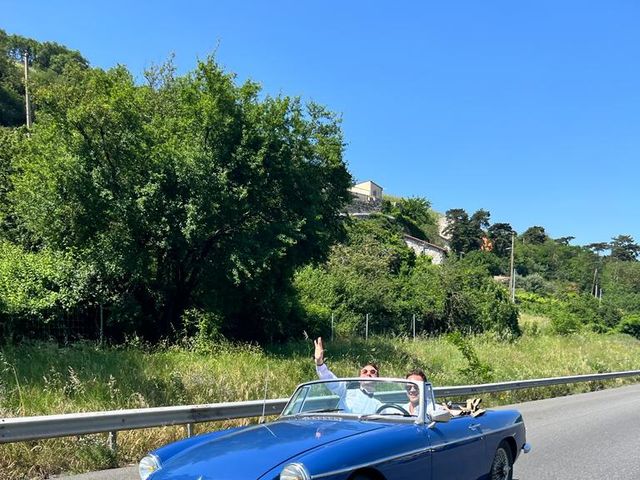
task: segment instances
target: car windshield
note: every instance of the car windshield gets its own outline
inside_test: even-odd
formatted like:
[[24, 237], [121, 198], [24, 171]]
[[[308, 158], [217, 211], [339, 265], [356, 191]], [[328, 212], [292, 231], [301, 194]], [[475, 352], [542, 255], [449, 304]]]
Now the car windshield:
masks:
[[283, 411], [282, 416], [302, 416], [327, 414], [336, 415], [356, 415], [361, 418], [366, 417], [403, 418], [415, 420], [423, 420], [423, 405], [427, 405], [427, 414], [434, 403], [432, 389], [430, 383], [416, 382], [407, 380], [370, 378], [353, 378], [345, 379], [324, 380], [311, 382], [299, 386]]

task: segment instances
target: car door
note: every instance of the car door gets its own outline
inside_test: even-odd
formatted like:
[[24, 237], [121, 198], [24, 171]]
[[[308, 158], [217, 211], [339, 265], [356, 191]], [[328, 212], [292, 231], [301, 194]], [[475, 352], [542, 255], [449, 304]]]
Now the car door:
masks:
[[485, 454], [485, 440], [479, 424], [476, 418], [469, 416], [453, 417], [448, 423], [437, 423], [429, 428], [430, 449], [432, 453], [432, 480], [475, 480], [488, 472], [481, 472]]

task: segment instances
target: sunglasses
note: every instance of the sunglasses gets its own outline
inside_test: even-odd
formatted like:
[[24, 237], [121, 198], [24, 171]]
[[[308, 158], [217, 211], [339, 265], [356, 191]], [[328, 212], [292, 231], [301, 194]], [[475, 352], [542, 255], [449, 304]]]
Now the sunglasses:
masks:
[[377, 374], [377, 370], [372, 368], [371, 369], [363, 368], [362, 368], [360, 373], [364, 375], [365, 374], [370, 374], [375, 375]]
[[411, 391], [419, 392], [419, 390], [417, 386], [415, 385], [406, 385], [405, 388], [407, 392], [413, 392]]

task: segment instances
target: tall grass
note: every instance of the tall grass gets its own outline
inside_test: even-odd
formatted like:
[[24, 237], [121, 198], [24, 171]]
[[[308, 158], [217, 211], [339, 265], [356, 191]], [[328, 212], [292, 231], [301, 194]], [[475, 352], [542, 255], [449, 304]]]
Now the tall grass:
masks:
[[[297, 384], [315, 377], [312, 342], [299, 340], [283, 345], [265, 347], [221, 343], [197, 349], [166, 345], [150, 348], [135, 343], [124, 347], [100, 348], [86, 342], [62, 347], [47, 342], [5, 347], [0, 350], [0, 414], [5, 417], [158, 406], [250, 400], [262, 398], [266, 387], [268, 398], [287, 397]], [[545, 334], [545, 319], [524, 316], [525, 335], [510, 342], [487, 335], [465, 338], [465, 348], [445, 337], [413, 339], [403, 338], [339, 339], [326, 345], [327, 363], [338, 376], [354, 376], [362, 363], [372, 360], [379, 362], [382, 376], [402, 376], [411, 368], [422, 367], [435, 385], [454, 385], [624, 370], [640, 369], [640, 342], [628, 336], [585, 333], [559, 337]], [[105, 468], [135, 462], [148, 450], [183, 436], [182, 426], [119, 432], [117, 454], [106, 449], [105, 434], [0, 445], [0, 478], [41, 478], [64, 471], [74, 472]], [[602, 383], [588, 383], [508, 392], [485, 396], [484, 405], [495, 405], [585, 391], [626, 382], [619, 380]], [[197, 427], [200, 431], [248, 422], [244, 420]]]

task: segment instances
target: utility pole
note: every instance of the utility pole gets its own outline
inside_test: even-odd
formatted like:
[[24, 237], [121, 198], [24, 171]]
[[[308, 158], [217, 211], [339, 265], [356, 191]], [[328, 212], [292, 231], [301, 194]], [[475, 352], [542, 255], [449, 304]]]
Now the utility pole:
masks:
[[514, 260], [514, 256], [515, 236], [515, 232], [512, 232], [511, 246], [510, 265], [510, 289], [511, 299], [512, 303], [515, 303], [515, 281]]
[[26, 122], [27, 128], [30, 129], [31, 125], [31, 119], [30, 102], [29, 95], [28, 64], [28, 52], [25, 51], [23, 54], [24, 70], [25, 95], [25, 100]]
[[366, 317], [365, 334], [365, 340], [368, 340], [369, 321], [369, 315], [367, 312]]
[[602, 291], [601, 287], [598, 287], [598, 293], [599, 305], [603, 304], [602, 303]]

